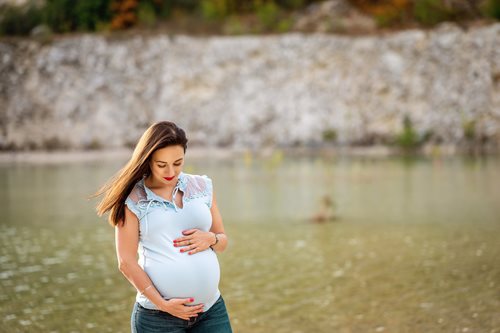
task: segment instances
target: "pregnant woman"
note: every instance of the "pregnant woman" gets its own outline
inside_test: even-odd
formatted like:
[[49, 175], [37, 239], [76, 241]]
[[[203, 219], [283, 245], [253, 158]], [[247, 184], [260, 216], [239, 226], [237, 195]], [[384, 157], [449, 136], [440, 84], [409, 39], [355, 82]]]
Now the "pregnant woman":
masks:
[[105, 196], [96, 208], [99, 216], [109, 211], [109, 221], [115, 228], [116, 251], [120, 270], [137, 290], [136, 300], [131, 315], [131, 332], [225, 333], [232, 331], [224, 301], [218, 288], [220, 271], [216, 252], [223, 252], [227, 245], [227, 238], [216, 202], [211, 179], [206, 176], [193, 175], [182, 172], [188, 140], [183, 130], [171, 122], [163, 121], [150, 126], [141, 137], [128, 163], [95, 194]]

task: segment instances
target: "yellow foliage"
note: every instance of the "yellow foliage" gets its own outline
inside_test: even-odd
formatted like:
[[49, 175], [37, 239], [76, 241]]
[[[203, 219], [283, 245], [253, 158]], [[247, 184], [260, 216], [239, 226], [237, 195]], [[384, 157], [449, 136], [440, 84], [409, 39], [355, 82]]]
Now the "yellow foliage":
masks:
[[360, 9], [368, 14], [375, 16], [396, 14], [395, 13], [403, 11], [409, 8], [411, 4], [411, 0], [349, 0]]
[[111, 22], [111, 28], [115, 30], [119, 30], [133, 26], [137, 23], [137, 16], [138, 0], [113, 0], [111, 4], [111, 8], [113, 15]]

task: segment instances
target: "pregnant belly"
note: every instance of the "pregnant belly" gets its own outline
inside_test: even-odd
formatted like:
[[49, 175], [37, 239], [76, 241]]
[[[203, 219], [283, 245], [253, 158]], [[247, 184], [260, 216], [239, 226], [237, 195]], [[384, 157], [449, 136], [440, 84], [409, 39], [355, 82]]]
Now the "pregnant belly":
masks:
[[180, 253], [175, 256], [152, 258], [146, 258], [144, 265], [144, 269], [162, 296], [167, 299], [174, 298], [194, 298], [193, 304], [205, 303], [212, 301], [215, 294], [217, 293], [220, 276], [220, 269], [217, 256], [211, 249], [191, 255], [184, 253]]

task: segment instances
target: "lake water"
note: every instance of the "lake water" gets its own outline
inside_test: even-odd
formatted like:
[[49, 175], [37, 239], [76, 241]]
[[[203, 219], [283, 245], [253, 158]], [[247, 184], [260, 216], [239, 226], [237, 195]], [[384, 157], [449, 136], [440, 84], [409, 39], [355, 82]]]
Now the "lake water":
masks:
[[[189, 159], [189, 152], [184, 172], [206, 174], [213, 178], [219, 204], [230, 241], [227, 251], [219, 255], [222, 270], [221, 291], [226, 301], [235, 332], [287, 332], [500, 332], [500, 158], [475, 158], [412, 159], [406, 158], [291, 157], [276, 153], [267, 158], [257, 158], [247, 155], [230, 160]], [[94, 213], [95, 199], [90, 201], [85, 198], [92, 193], [125, 162], [124, 160], [48, 165], [0, 164], [0, 268], [0, 332], [128, 332], [130, 312], [136, 292], [117, 269], [112, 228]], [[324, 211], [322, 204], [326, 196], [333, 204], [334, 222], [312, 223], [311, 219]]]

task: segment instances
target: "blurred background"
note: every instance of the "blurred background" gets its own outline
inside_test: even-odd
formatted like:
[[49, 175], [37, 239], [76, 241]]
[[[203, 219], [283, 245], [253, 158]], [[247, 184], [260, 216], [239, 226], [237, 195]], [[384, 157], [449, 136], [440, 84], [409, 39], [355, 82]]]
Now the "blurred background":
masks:
[[95, 214], [96, 199], [87, 198], [126, 163], [140, 135], [153, 121], [173, 120], [186, 130], [189, 140], [185, 172], [211, 176], [231, 245], [219, 258], [222, 272], [220, 289], [225, 298], [235, 332], [500, 332], [500, 241], [500, 22], [499, 0], [342, 0], [320, 1], [292, 0], [232, 0], [172, 1], [156, 0], [0, 1], [0, 233], [0, 332], [128, 332], [135, 291], [117, 269], [113, 228]]

